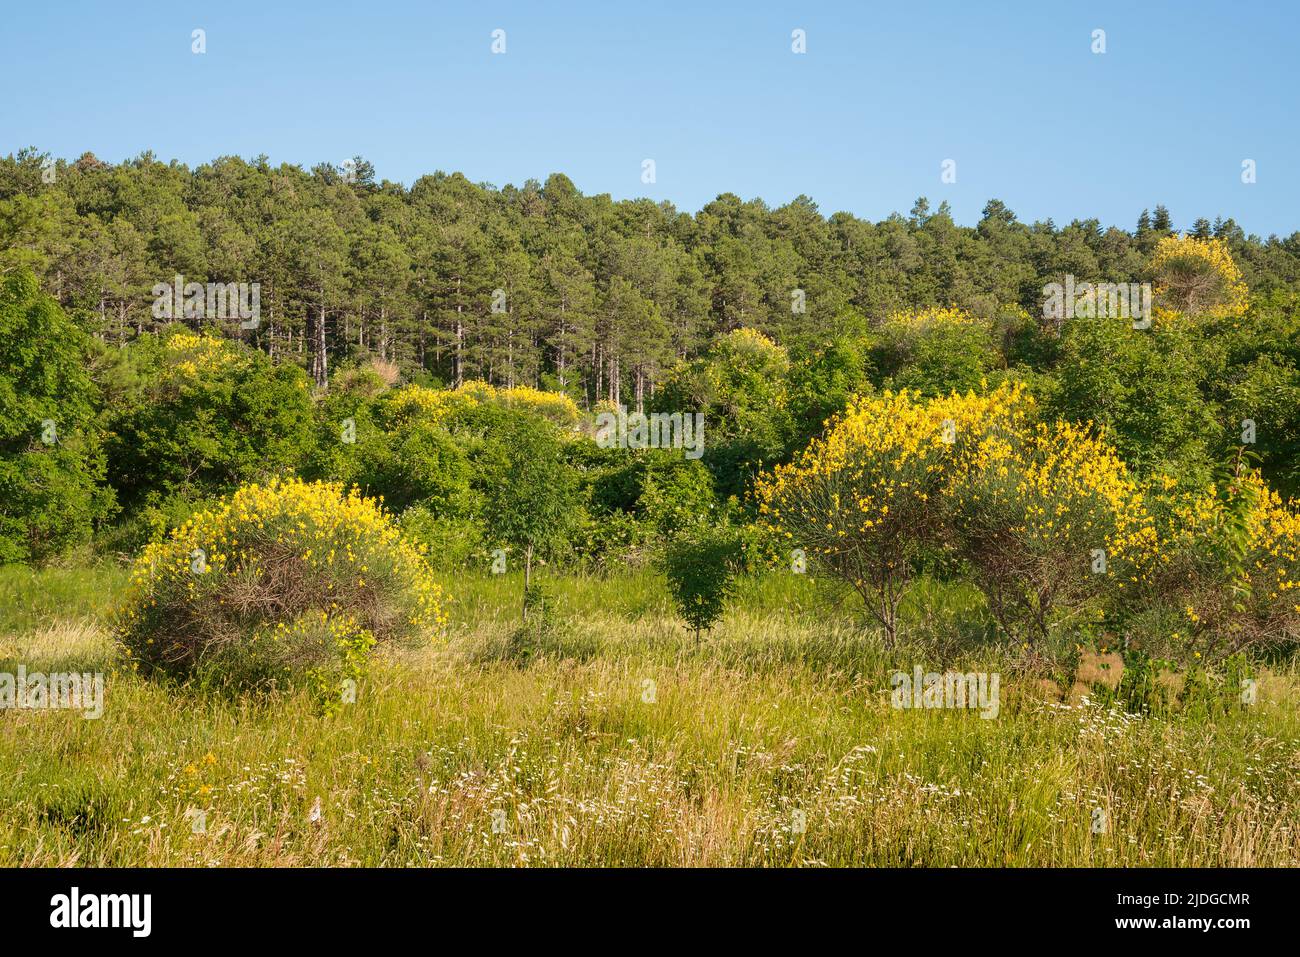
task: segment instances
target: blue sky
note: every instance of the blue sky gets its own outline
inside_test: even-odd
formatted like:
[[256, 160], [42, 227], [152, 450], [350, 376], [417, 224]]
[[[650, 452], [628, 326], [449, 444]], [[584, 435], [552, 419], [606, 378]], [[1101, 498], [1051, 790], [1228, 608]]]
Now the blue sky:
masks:
[[[828, 214], [841, 209], [874, 219], [909, 209], [917, 196], [949, 201], [958, 222], [974, 223], [989, 197], [1002, 198], [1024, 221], [1089, 217], [1131, 229], [1141, 209], [1163, 201], [1180, 229], [1197, 217], [1233, 216], [1249, 233], [1287, 235], [1300, 229], [1300, 133], [1294, 43], [1300, 24], [1300, 4], [1281, 2], [1039, 2], [625, 3], [318, 2], [310, 4], [165, 2], [10, 5], [0, 43], [7, 89], [0, 101], [0, 155], [31, 145], [71, 159], [87, 150], [115, 162], [147, 150], [194, 165], [228, 153], [310, 165], [362, 154], [383, 177], [407, 183], [438, 168], [502, 186], [565, 171], [583, 192], [665, 199], [693, 212], [723, 191], [780, 205], [805, 192]], [[791, 30], [806, 30], [807, 54], [791, 53]], [[191, 53], [193, 29], [207, 30], [207, 54]], [[944, 159], [956, 160], [957, 183], [939, 181]], [[1241, 183], [1241, 163], [1256, 160], [1258, 182]], [[491, 54], [491, 33], [506, 30], [506, 54]], [[1106, 31], [1106, 54], [1091, 53], [1094, 29]], [[656, 162], [655, 184], [640, 179], [646, 157]]]

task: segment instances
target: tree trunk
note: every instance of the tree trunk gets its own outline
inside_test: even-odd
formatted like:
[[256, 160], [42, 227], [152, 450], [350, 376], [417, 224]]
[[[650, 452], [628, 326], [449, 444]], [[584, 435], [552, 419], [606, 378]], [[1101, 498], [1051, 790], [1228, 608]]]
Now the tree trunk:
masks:
[[527, 619], [529, 591], [531, 576], [531, 563], [533, 552], [533, 547], [530, 543], [525, 550], [525, 569], [524, 596], [522, 614], [523, 620]]
[[313, 370], [315, 381], [318, 387], [323, 389], [328, 387], [328, 362], [326, 338], [326, 310], [322, 302], [314, 334], [313, 349]]
[[460, 321], [458, 308], [458, 315], [456, 325], [456, 345], [454, 363], [454, 384], [457, 389], [463, 384], [463, 360], [462, 356], [463, 346], [463, 327]]

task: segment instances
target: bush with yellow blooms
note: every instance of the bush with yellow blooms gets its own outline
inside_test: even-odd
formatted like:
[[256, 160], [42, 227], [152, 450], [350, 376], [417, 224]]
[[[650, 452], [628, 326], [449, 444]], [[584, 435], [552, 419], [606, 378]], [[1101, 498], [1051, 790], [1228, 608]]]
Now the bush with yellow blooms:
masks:
[[455, 390], [438, 390], [411, 384], [391, 391], [384, 396], [381, 411], [390, 424], [420, 417], [444, 424], [456, 413], [484, 405], [494, 405], [539, 415], [562, 429], [574, 429], [579, 425], [582, 415], [573, 399], [566, 395], [523, 386], [500, 388], [483, 381], [468, 380]]
[[1218, 238], [1201, 239], [1190, 235], [1179, 236], [1175, 234], [1161, 238], [1148, 265], [1155, 282], [1154, 294], [1162, 306], [1192, 316], [1208, 314], [1239, 318], [1249, 307], [1249, 292], [1239, 269], [1233, 260], [1225, 242]]
[[1147, 607], [1173, 608], [1178, 617], [1171, 626], [1180, 646], [1205, 659], [1218, 659], [1246, 649], [1270, 649], [1300, 640], [1300, 513], [1261, 480], [1257, 472], [1244, 467], [1201, 488], [1188, 491], [1170, 476], [1157, 477], [1150, 498], [1160, 532], [1160, 550], [1147, 591]]
[[788, 465], [780, 466], [761, 478], [756, 488], [761, 524], [793, 547], [803, 549], [811, 561], [857, 590], [891, 642], [896, 638], [899, 603], [910, 579], [920, 546], [942, 539], [940, 498], [955, 477], [963, 472], [987, 440], [1021, 432], [1034, 406], [1019, 384], [1007, 384], [984, 395], [970, 393], [925, 401], [911, 392], [889, 392], [853, 400], [844, 414], [831, 421], [825, 437], [816, 439]]
[[445, 624], [442, 592], [417, 548], [406, 541], [379, 503], [332, 483], [309, 483], [293, 479], [246, 486], [145, 548], [133, 566], [124, 606], [116, 618], [116, 636], [136, 669], [183, 679], [197, 676], [240, 685], [273, 683], [305, 675], [322, 688], [356, 676], [375, 642], [415, 642], [429, 638]]
[[985, 437], [965, 470], [945, 491], [946, 528], [952, 545], [987, 598], [990, 610], [1005, 632], [1022, 642], [1042, 642], [1058, 627], [1075, 619], [1106, 593], [1137, 589], [1153, 557], [1156, 535], [1139, 487], [1113, 449], [1081, 426], [1063, 422], [1039, 423], [1023, 434]]

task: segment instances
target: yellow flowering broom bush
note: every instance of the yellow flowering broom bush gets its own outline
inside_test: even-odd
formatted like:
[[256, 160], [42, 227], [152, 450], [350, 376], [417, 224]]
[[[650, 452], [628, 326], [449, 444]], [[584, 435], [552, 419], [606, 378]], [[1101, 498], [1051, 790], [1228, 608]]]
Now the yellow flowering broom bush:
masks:
[[1007, 384], [986, 395], [965, 394], [925, 401], [913, 392], [889, 392], [853, 400], [844, 414], [832, 421], [824, 438], [816, 439], [794, 461], [761, 478], [756, 489], [761, 523], [793, 547], [802, 549], [813, 562], [858, 590], [892, 642], [896, 635], [898, 607], [921, 544], [941, 540], [940, 495], [990, 437], [1016, 435], [1025, 428], [1034, 403], [1018, 384]]
[[953, 547], [969, 567], [969, 574], [986, 596], [992, 613], [1007, 634], [1024, 641], [1041, 640], [1104, 594], [1136, 590], [1153, 558], [1156, 536], [1140, 490], [1113, 449], [1078, 425], [1037, 423], [1031, 431], [1008, 437], [992, 435], [982, 440], [967, 469], [946, 491], [947, 530]]
[[165, 360], [161, 373], [163, 381], [170, 382], [187, 381], [224, 370], [233, 366], [246, 365], [248, 360], [233, 343], [213, 337], [184, 332], [171, 335], [162, 343]]
[[1266, 485], [1256, 472], [1242, 469], [1241, 474], [1190, 492], [1180, 488], [1174, 478], [1158, 477], [1151, 497], [1160, 535], [1159, 555], [1148, 591], [1148, 605], [1174, 606], [1178, 614], [1175, 633], [1180, 645], [1207, 659], [1220, 658], [1248, 648], [1269, 648], [1300, 640], [1300, 513]]
[[309, 483], [294, 479], [244, 486], [213, 509], [196, 515], [164, 539], [149, 544], [136, 561], [116, 627], [117, 637], [136, 669], [181, 678], [202, 675], [246, 685], [303, 674], [320, 684], [356, 676], [372, 645], [381, 641], [419, 641], [445, 625], [442, 594], [419, 551], [406, 540], [378, 503], [333, 483]]
[[425, 418], [436, 423], [445, 423], [456, 413], [484, 405], [497, 405], [537, 414], [562, 428], [577, 428], [582, 416], [575, 402], [567, 395], [527, 387], [499, 388], [483, 381], [468, 380], [455, 390], [438, 390], [416, 385], [407, 385], [386, 394], [380, 408], [389, 424], [403, 422], [415, 417]]
[[1210, 313], [1230, 317], [1238, 317], [1245, 313], [1249, 305], [1248, 288], [1224, 241], [1217, 238], [1199, 239], [1193, 236], [1170, 235], [1160, 239], [1148, 267], [1156, 282], [1154, 293], [1163, 305], [1191, 316]]
[[938, 328], [982, 328], [988, 325], [987, 320], [976, 317], [964, 310], [956, 307], [942, 307], [934, 306], [917, 310], [894, 313], [886, 320], [885, 325], [919, 334]]

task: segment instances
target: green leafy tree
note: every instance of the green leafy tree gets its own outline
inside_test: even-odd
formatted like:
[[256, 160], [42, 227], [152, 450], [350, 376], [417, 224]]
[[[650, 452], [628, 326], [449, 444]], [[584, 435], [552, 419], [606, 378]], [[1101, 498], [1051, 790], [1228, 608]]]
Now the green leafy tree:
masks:
[[1127, 465], [1140, 476], [1162, 471], [1208, 480], [1211, 467], [1210, 441], [1224, 431], [1200, 387], [1207, 344], [1197, 331], [1176, 325], [1156, 326], [1149, 330], [1135, 330], [1128, 320], [1085, 319], [1070, 321], [1064, 330], [1060, 362], [1055, 375], [1055, 389], [1046, 403], [1048, 414], [1079, 423], [1091, 422], [1102, 428]]
[[310, 384], [299, 367], [272, 363], [265, 355], [242, 344], [177, 331], [158, 340], [148, 340], [137, 351], [144, 388], [109, 417], [109, 479], [125, 504], [156, 505], [173, 496], [192, 498], [218, 495], [246, 482], [292, 473], [302, 463], [314, 440]]
[[95, 424], [96, 389], [86, 369], [88, 338], [51, 297], [41, 293], [31, 272], [22, 271], [0, 279], [0, 563], [47, 561], [65, 548], [88, 540], [96, 522], [106, 516], [113, 505], [112, 493], [103, 487], [104, 461]]
[[756, 471], [783, 458], [791, 429], [789, 386], [790, 359], [787, 350], [752, 329], [735, 330], [718, 341], [704, 358], [674, 368], [648, 405], [652, 411], [703, 413], [705, 422], [704, 461], [713, 473], [720, 496], [743, 494]]
[[564, 458], [562, 445], [553, 425], [537, 416], [503, 410], [499, 427], [495, 429], [485, 453], [487, 459], [484, 519], [492, 539], [509, 546], [523, 554], [525, 595], [530, 587], [534, 560], [556, 554], [567, 544], [568, 535], [581, 515], [576, 477]]

